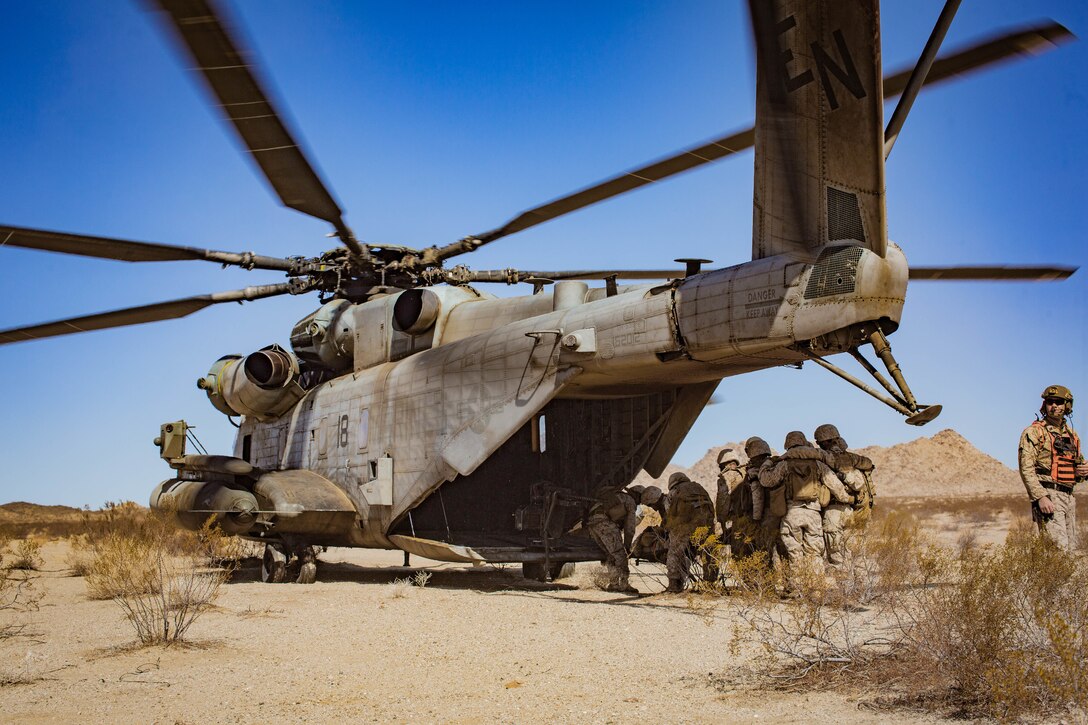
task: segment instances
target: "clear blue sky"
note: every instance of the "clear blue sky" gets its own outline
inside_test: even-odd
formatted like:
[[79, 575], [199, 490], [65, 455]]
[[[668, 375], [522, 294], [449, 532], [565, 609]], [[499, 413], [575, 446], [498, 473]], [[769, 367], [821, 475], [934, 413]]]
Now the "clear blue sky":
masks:
[[[422, 247], [493, 228], [524, 209], [642, 163], [752, 123], [754, 72], [743, 2], [292, 2], [231, 2], [295, 125], [361, 239]], [[274, 255], [315, 254], [331, 246], [322, 223], [278, 206], [140, 2], [0, 1], [5, 30], [0, 49], [0, 223]], [[1088, 43], [1076, 42], [1039, 58], [1001, 66], [921, 95], [897, 143], [887, 171], [889, 232], [914, 264], [1059, 263], [1088, 266], [1085, 177], [1088, 166]], [[1088, 380], [1084, 366], [1088, 268], [1061, 284], [917, 283], [910, 286], [902, 327], [890, 342], [920, 400], [945, 404], [944, 416], [922, 430], [816, 366], [773, 370], [726, 380], [676, 456], [690, 464], [712, 445], [759, 433], [778, 446], [787, 431], [834, 420], [852, 445], [893, 444], [953, 426], [985, 452], [1013, 465], [1019, 430], [1032, 419], [1043, 386], [1063, 382], [1081, 396], [1074, 422], [1088, 430]], [[229, 452], [234, 430], [194, 385], [216, 358], [286, 341], [292, 324], [317, 304], [309, 297], [220, 306], [181, 320], [0, 347], [3, 399], [0, 418], [0, 499], [76, 505], [145, 498], [169, 472], [151, 443], [161, 422], [185, 417], [213, 452]], [[472, 255], [475, 268], [658, 267], [681, 255], [734, 264], [750, 256], [752, 157], [750, 152], [506, 239]], [[132, 264], [0, 248], [0, 329], [277, 280], [276, 274], [222, 269], [207, 263]], [[1049, 17], [1088, 35], [1088, 5], [1070, 1], [965, 1], [944, 45], [949, 49], [1002, 28]], [[887, 1], [882, 8], [885, 69], [914, 63], [941, 8], [938, 0]]]

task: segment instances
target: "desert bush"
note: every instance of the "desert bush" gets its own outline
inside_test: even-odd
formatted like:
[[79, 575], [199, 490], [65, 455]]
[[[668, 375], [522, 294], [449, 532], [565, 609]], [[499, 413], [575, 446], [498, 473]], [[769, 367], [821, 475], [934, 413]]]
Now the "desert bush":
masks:
[[995, 549], [971, 549], [960, 552], [955, 580], [948, 586], [929, 591], [920, 602], [910, 635], [912, 653], [943, 676], [948, 684], [948, 701], [968, 715], [982, 715], [1003, 719], [1055, 715], [1074, 708], [1088, 713], [1088, 595], [1088, 565], [1024, 524], [1013, 529], [1004, 545]]
[[848, 525], [844, 531], [847, 541], [844, 563], [837, 568], [825, 567], [823, 559], [807, 558], [783, 565], [783, 574], [796, 601], [777, 605], [768, 596], [750, 599], [740, 613], [774, 664], [769, 669], [780, 681], [793, 682], [816, 672], [822, 682], [851, 679], [849, 673], [869, 666], [878, 658], [900, 654], [908, 641], [905, 627], [898, 625], [901, 615], [897, 610], [910, 600], [912, 593], [925, 590], [947, 571], [948, 558], [924, 539], [913, 517], [899, 515], [885, 517], [862, 536], [860, 529]]
[[835, 685], [865, 685], [889, 693], [902, 682], [911, 688], [890, 701], [947, 710], [961, 716], [1009, 719], [1052, 717], [1076, 711], [1083, 718], [1088, 708], [1088, 562], [1058, 548], [1027, 524], [1014, 527], [1003, 547], [983, 547], [966, 540], [954, 551], [932, 545], [920, 532], [912, 516], [890, 515], [881, 518], [864, 537], [848, 529], [848, 553], [843, 567], [824, 569], [821, 561], [809, 559], [792, 565], [787, 573], [799, 596], [787, 605], [764, 598], [749, 598], [739, 613], [767, 654], [765, 685], [822, 688]]
[[31, 569], [7, 567], [5, 559], [8, 542], [0, 537], [0, 614], [8, 615], [0, 623], [0, 641], [22, 634], [27, 626], [18, 617], [22, 613], [36, 609], [43, 594], [34, 588], [35, 575]]
[[29, 571], [37, 571], [41, 566], [43, 562], [41, 554], [42, 543], [37, 539], [32, 537], [28, 537], [21, 540], [16, 546], [10, 561], [7, 565], [9, 569], [13, 569]]
[[169, 643], [183, 638], [187, 630], [215, 598], [222, 583], [228, 579], [237, 564], [239, 549], [211, 522], [198, 532], [177, 530], [166, 513], [135, 511], [121, 503], [104, 522], [95, 522], [86, 539], [90, 557], [86, 578], [89, 597], [101, 599], [111, 599], [118, 603], [142, 643]]
[[68, 538], [69, 550], [66, 555], [65, 562], [71, 576], [84, 577], [90, 572], [93, 557], [87, 534], [76, 534]]

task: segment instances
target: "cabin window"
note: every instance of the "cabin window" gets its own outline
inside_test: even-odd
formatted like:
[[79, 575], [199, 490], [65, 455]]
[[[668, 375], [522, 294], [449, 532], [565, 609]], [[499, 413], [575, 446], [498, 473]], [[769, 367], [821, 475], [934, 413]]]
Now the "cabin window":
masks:
[[252, 451], [252, 434], [248, 434], [242, 437], [242, 459], [248, 462], [252, 463], [252, 459], [251, 455]]
[[546, 421], [544, 413], [532, 418], [531, 423], [531, 450], [535, 453], [545, 453], [547, 448], [546, 431]]

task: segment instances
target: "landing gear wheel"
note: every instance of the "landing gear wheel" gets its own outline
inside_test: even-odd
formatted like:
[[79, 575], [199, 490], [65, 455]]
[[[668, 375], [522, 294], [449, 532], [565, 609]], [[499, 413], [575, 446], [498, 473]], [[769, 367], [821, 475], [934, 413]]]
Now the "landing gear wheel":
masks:
[[558, 562], [552, 564], [549, 570], [550, 580], [556, 580], [568, 578], [574, 575], [576, 567], [575, 562]]
[[297, 553], [300, 564], [299, 573], [295, 583], [302, 584], [311, 584], [316, 581], [317, 569], [317, 559], [315, 547], [307, 546], [301, 548]]
[[261, 574], [261, 578], [262, 582], [271, 583], [280, 583], [285, 580], [287, 560], [287, 556], [285, 551], [282, 546], [275, 544], [266, 544], [262, 561]]
[[569, 577], [573, 575], [576, 565], [572, 562], [552, 562], [546, 568], [544, 562], [526, 562], [522, 564], [522, 574], [524, 578], [543, 582], [556, 580]]
[[537, 562], [524, 562], [522, 565], [522, 575], [525, 579], [539, 581], [545, 581], [546, 574], [544, 564]]

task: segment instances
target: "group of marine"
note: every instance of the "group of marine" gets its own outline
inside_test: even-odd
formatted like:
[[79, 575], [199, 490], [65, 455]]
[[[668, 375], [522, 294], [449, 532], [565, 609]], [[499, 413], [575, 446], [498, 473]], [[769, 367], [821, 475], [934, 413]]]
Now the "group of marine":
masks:
[[[815, 445], [800, 430], [786, 434], [783, 454], [775, 456], [766, 440], [753, 436], [746, 441], [743, 453], [728, 447], [720, 452], [716, 500], [712, 502], [706, 488], [681, 471], [670, 475], [667, 493], [656, 486], [600, 487], [586, 521], [590, 534], [607, 555], [608, 591], [638, 593], [629, 583], [629, 558], [665, 562], [668, 579], [667, 592], [681, 592], [693, 575], [693, 562], [699, 560], [703, 580], [715, 581], [721, 574], [716, 564], [721, 560], [693, 542], [693, 535], [700, 531], [717, 535], [717, 540], [726, 544], [732, 557], [762, 554], [769, 566], [798, 562], [806, 556], [824, 560], [832, 566], [842, 565], [844, 554], [843, 525], [850, 514], [865, 522], [874, 503], [873, 464], [870, 458], [851, 452], [833, 424], [823, 424], [814, 431]], [[663, 523], [648, 527], [635, 537], [641, 511], [655, 510]]]

